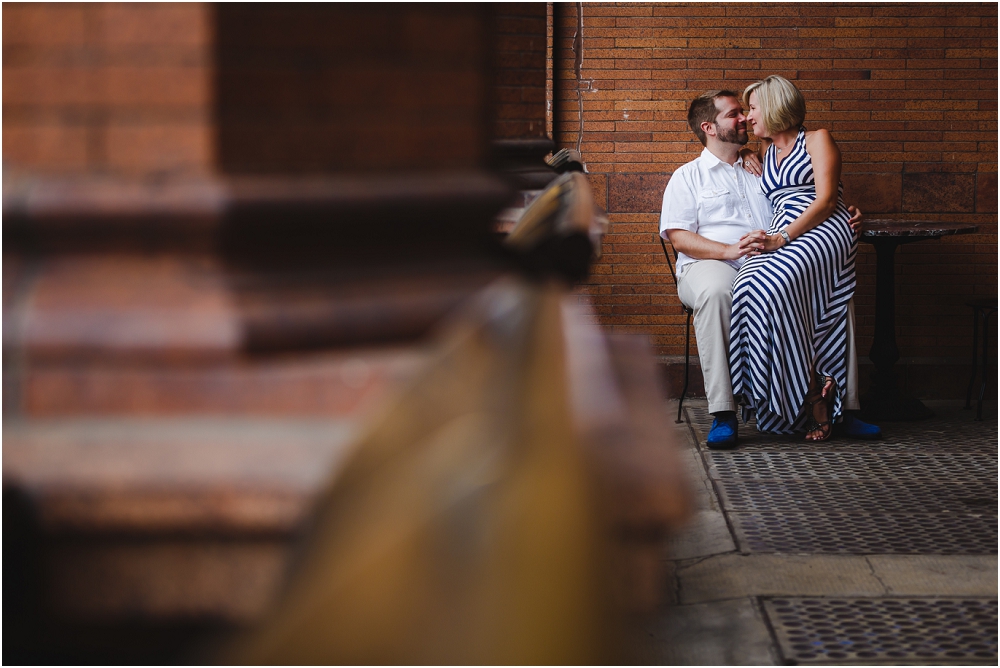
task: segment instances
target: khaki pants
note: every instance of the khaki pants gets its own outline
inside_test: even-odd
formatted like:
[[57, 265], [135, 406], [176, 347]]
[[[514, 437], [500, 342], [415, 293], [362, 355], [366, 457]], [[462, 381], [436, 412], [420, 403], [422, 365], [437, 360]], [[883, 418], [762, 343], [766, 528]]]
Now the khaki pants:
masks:
[[[694, 310], [694, 328], [707, 398], [709, 412], [734, 411], [736, 407], [732, 391], [729, 366], [729, 342], [733, 283], [738, 271], [726, 262], [715, 260], [701, 260], [686, 265], [677, 277], [678, 295], [683, 304]], [[855, 342], [854, 305], [852, 300], [848, 307], [847, 386], [844, 401], [844, 410], [856, 410], [860, 407], [857, 394], [857, 355]]]

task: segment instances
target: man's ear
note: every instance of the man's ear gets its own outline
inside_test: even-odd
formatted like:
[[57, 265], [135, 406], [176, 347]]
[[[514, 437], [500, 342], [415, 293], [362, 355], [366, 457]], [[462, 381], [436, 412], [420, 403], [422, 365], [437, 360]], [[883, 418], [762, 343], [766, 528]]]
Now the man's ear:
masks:
[[714, 122], [703, 121], [700, 126], [702, 130], [706, 136], [717, 136], [716, 128]]

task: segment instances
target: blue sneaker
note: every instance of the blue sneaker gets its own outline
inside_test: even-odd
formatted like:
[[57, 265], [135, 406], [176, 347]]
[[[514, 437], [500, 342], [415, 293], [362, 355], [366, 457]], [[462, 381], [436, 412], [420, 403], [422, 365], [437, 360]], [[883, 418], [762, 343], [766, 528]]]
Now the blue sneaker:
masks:
[[711, 428], [707, 438], [707, 447], [714, 450], [729, 449], [734, 448], [737, 443], [737, 420], [736, 413], [732, 411], [725, 411], [716, 414]]
[[882, 433], [880, 427], [865, 422], [859, 419], [849, 412], [845, 412], [842, 424], [840, 426], [841, 433], [851, 438], [863, 440], [878, 440], [882, 438]]

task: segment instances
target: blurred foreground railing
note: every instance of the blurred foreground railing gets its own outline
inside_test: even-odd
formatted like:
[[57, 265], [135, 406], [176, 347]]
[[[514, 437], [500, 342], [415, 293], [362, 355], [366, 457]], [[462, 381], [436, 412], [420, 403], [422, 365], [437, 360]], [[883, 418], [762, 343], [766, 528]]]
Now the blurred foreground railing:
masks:
[[572, 298], [556, 264], [498, 247], [490, 219], [511, 196], [492, 176], [445, 176], [423, 179], [266, 179], [169, 185], [10, 181], [4, 193], [4, 569], [7, 657], [13, 662], [459, 663], [611, 663], [625, 656], [619, 635], [630, 616], [663, 603], [663, 543], [685, 515], [687, 499], [648, 348], [636, 340], [607, 337]]

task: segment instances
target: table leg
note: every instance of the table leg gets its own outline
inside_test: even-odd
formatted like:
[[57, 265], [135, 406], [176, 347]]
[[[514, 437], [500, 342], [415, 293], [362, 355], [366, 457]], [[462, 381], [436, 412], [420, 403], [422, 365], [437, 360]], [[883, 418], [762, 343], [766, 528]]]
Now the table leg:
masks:
[[874, 339], [869, 356], [874, 365], [871, 388], [861, 399], [862, 418], [873, 421], [907, 421], [931, 417], [933, 412], [916, 399], [899, 390], [896, 384], [894, 367], [900, 356], [895, 337], [895, 298], [894, 257], [896, 248], [901, 242], [897, 237], [876, 238], [873, 243], [877, 254], [876, 300], [876, 315]]

